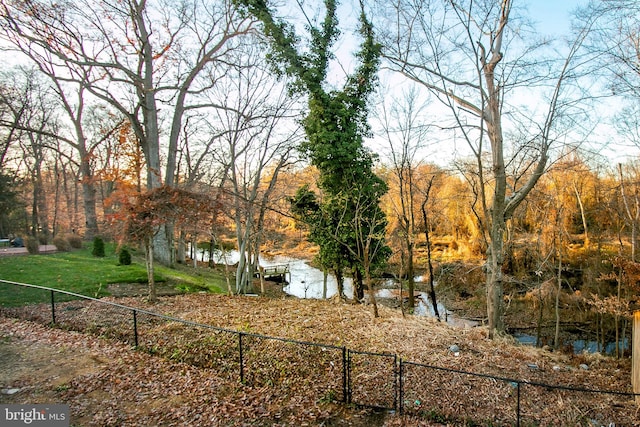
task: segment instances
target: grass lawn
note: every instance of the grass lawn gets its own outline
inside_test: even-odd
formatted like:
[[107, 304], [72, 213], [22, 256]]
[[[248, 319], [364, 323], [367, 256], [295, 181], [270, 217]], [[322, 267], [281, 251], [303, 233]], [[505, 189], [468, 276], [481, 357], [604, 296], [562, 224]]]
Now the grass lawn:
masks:
[[[143, 259], [135, 257], [131, 265], [118, 265], [118, 258], [112, 245], [106, 245], [106, 257], [100, 258], [92, 256], [90, 246], [83, 249], [44, 255], [29, 255], [0, 257], [0, 279], [10, 281], [64, 290], [92, 297], [100, 297], [108, 295], [107, 286], [113, 283], [147, 283], [147, 275]], [[186, 291], [200, 291], [221, 292], [225, 288], [223, 276], [208, 270], [195, 270], [184, 267], [172, 269], [155, 264], [155, 282], [165, 282]], [[50, 292], [0, 283], [0, 305], [11, 306], [49, 301]], [[56, 299], [61, 297], [57, 294]]]

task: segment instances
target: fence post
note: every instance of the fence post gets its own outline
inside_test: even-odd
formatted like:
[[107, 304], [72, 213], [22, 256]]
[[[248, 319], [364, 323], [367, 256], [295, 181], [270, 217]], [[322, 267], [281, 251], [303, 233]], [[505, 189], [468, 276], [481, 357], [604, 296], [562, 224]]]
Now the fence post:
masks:
[[349, 400], [348, 397], [348, 376], [347, 372], [348, 368], [347, 363], [347, 350], [345, 346], [343, 346], [342, 349], [342, 355], [343, 377], [343, 403], [347, 404]]
[[56, 323], [55, 312], [55, 305], [54, 294], [54, 290], [52, 290], [50, 291], [51, 299], [51, 308], [52, 320], [52, 324], [54, 324]]
[[399, 378], [398, 373], [399, 375], [398, 364], [398, 358], [397, 354], [394, 354], [394, 398], [393, 409], [396, 410], [398, 409], [398, 405], [399, 385]]
[[403, 399], [404, 401], [403, 394], [403, 372], [404, 368], [403, 363], [403, 359], [401, 358], [399, 359], [398, 376], [398, 399], [397, 408], [399, 412], [400, 415], [403, 415]]
[[[632, 380], [633, 392], [636, 394], [640, 393], [640, 310], [636, 310], [633, 317], [632, 338]], [[636, 404], [640, 404], [640, 396], [635, 395]]]
[[517, 419], [516, 426], [519, 427], [520, 425], [520, 420], [521, 412], [520, 408], [521, 398], [521, 382], [519, 381], [515, 384], [517, 384]]
[[244, 378], [243, 357], [243, 339], [244, 333], [240, 332], [238, 333], [239, 339], [239, 354], [240, 374], [240, 381], [243, 385], [244, 383]]
[[137, 310], [133, 309], [133, 316], [134, 336], [134, 342], [136, 349], [138, 346], [138, 339], [137, 320]]

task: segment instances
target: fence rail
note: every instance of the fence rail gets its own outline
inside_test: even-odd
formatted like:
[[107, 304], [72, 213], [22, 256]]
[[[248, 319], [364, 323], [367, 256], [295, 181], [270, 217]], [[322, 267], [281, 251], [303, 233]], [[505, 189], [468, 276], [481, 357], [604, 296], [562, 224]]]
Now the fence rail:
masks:
[[[277, 384], [288, 385], [293, 380], [320, 399], [329, 398], [346, 404], [397, 411], [401, 414], [445, 423], [481, 425], [541, 425], [551, 418], [556, 425], [638, 425], [640, 421], [636, 413], [633, 393], [590, 389], [538, 383], [405, 361], [394, 354], [358, 351], [339, 346], [280, 338], [206, 325], [112, 302], [46, 287], [0, 280], [0, 293], [31, 291], [36, 304], [12, 306], [0, 298], [0, 315], [36, 321], [114, 338], [156, 355], [206, 368], [213, 368], [223, 376], [250, 386]], [[591, 406], [585, 408], [585, 396], [600, 396], [589, 400]]]

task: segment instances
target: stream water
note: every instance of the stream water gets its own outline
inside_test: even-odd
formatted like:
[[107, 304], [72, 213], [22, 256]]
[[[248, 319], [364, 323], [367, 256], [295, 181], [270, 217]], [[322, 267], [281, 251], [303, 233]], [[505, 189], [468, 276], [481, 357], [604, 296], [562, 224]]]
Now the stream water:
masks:
[[[278, 265], [288, 265], [290, 272], [289, 283], [284, 285], [283, 290], [288, 294], [301, 298], [319, 299], [323, 297], [323, 272], [320, 270], [309, 265], [307, 261], [285, 256], [278, 256], [268, 257], [260, 256], [259, 260], [261, 267], [268, 267]], [[224, 255], [219, 252], [214, 252], [213, 257], [215, 263], [237, 264], [239, 258], [238, 251], [227, 251]], [[337, 294], [337, 280], [331, 275], [327, 275], [327, 298], [331, 298]], [[345, 278], [344, 283], [344, 292], [348, 295], [352, 295], [352, 283], [350, 278]]]
[[[310, 265], [306, 260], [281, 255], [270, 257], [260, 256], [260, 266], [267, 267], [281, 265], [288, 265], [290, 273], [289, 281], [283, 285], [284, 292], [295, 297], [309, 299], [321, 299], [323, 295], [323, 285], [324, 275], [322, 271]], [[478, 326], [479, 322], [461, 318], [448, 311], [442, 303], [438, 301], [438, 309], [441, 319], [454, 326], [466, 328]], [[433, 306], [426, 292], [417, 292], [414, 315], [435, 317]], [[399, 295], [397, 281], [388, 278], [376, 293], [376, 298], [393, 300], [398, 301]], [[575, 353], [590, 352], [598, 352], [598, 346], [596, 342], [585, 339], [577, 339], [564, 344], [570, 344], [573, 348]], [[239, 259], [238, 251], [229, 251], [224, 253], [214, 252], [213, 257], [215, 263], [225, 263], [231, 265], [237, 263]], [[331, 275], [327, 275], [327, 299], [337, 295], [337, 280]], [[536, 337], [525, 333], [518, 333], [513, 336], [521, 343], [527, 345], [535, 345]], [[350, 278], [345, 278], [344, 285], [344, 294], [350, 297], [353, 293], [352, 282]], [[615, 343], [608, 343], [602, 353], [615, 353]], [[422, 283], [424, 278], [419, 276], [415, 278], [416, 283]], [[623, 344], [625, 349], [629, 348], [628, 340]], [[209, 258], [203, 254], [204, 262]]]
[[[290, 273], [289, 282], [282, 287], [287, 294], [300, 298], [319, 299], [323, 298], [323, 285], [324, 275], [322, 271], [310, 265], [306, 260], [281, 255], [270, 257], [260, 256], [260, 266], [265, 267], [288, 264]], [[435, 317], [435, 311], [427, 293], [420, 292], [416, 294], [416, 306], [414, 310], [414, 315]], [[478, 322], [460, 318], [448, 311], [442, 303], [438, 302], [438, 311], [442, 319], [452, 325], [460, 327], [472, 327], [477, 326]], [[376, 298], [391, 299], [398, 299], [399, 295], [397, 282], [389, 278], [376, 293]], [[239, 259], [238, 251], [229, 251], [224, 254], [217, 252], [213, 254], [214, 262], [219, 263], [236, 264]], [[334, 275], [327, 275], [327, 299], [337, 295], [337, 283]], [[344, 294], [350, 297], [353, 293], [352, 278], [344, 278]], [[424, 279], [419, 275], [415, 280], [418, 284]]]
[[[603, 348], [598, 342], [586, 339], [572, 339], [562, 341], [563, 346], [568, 347], [570, 346], [573, 350], [574, 354], [589, 353], [595, 353], [600, 352], [609, 355], [614, 355], [616, 351], [616, 342], [607, 342]], [[536, 336], [520, 332], [513, 334], [513, 335], [521, 344], [535, 346], [536, 344]], [[626, 338], [621, 344], [620, 349], [625, 351], [630, 349], [630, 343], [628, 338]]]

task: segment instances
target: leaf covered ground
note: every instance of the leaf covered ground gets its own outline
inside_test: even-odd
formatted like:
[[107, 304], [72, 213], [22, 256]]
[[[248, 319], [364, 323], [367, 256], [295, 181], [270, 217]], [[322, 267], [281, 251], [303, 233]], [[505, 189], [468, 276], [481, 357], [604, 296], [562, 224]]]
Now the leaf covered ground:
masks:
[[[0, 403], [69, 403], [73, 425], [126, 425], [131, 426], [168, 425], [355, 425], [437, 425], [463, 423], [469, 419], [479, 419], [479, 425], [515, 422], [513, 384], [417, 367], [404, 373], [409, 383], [404, 400], [409, 415], [402, 416], [392, 411], [377, 411], [342, 404], [340, 386], [323, 395], [322, 382], [338, 372], [337, 363], [327, 359], [329, 351], [303, 352], [295, 345], [246, 341], [245, 385], [239, 384], [233, 334], [211, 333], [185, 325], [139, 317], [141, 351], [132, 349], [129, 313], [109, 313], [96, 303], [75, 301], [59, 304], [57, 320], [64, 328], [50, 328], [31, 322], [0, 316], [0, 388], [4, 389]], [[456, 328], [428, 318], [407, 316], [392, 308], [380, 307], [381, 317], [373, 318], [370, 307], [335, 301], [301, 300], [293, 298], [232, 297], [205, 294], [190, 294], [162, 298], [155, 305], [138, 298], [111, 298], [116, 302], [196, 322], [243, 332], [346, 347], [359, 352], [392, 353], [406, 361], [538, 383], [630, 392], [630, 361], [591, 355], [567, 355], [519, 345], [509, 338], [487, 340], [484, 328]], [[523, 392], [523, 417], [531, 416], [540, 425], [602, 424], [637, 425], [636, 406], [627, 396], [550, 391], [528, 385]], [[385, 391], [390, 382], [374, 363], [352, 373], [354, 400], [375, 403], [389, 398]], [[5, 311], [5, 316], [19, 315], [47, 320], [47, 305], [31, 307], [29, 313]], [[505, 410], [508, 415], [492, 419], [491, 412]], [[439, 410], [424, 403], [432, 398]], [[64, 329], [81, 329], [93, 333], [79, 333]]]

